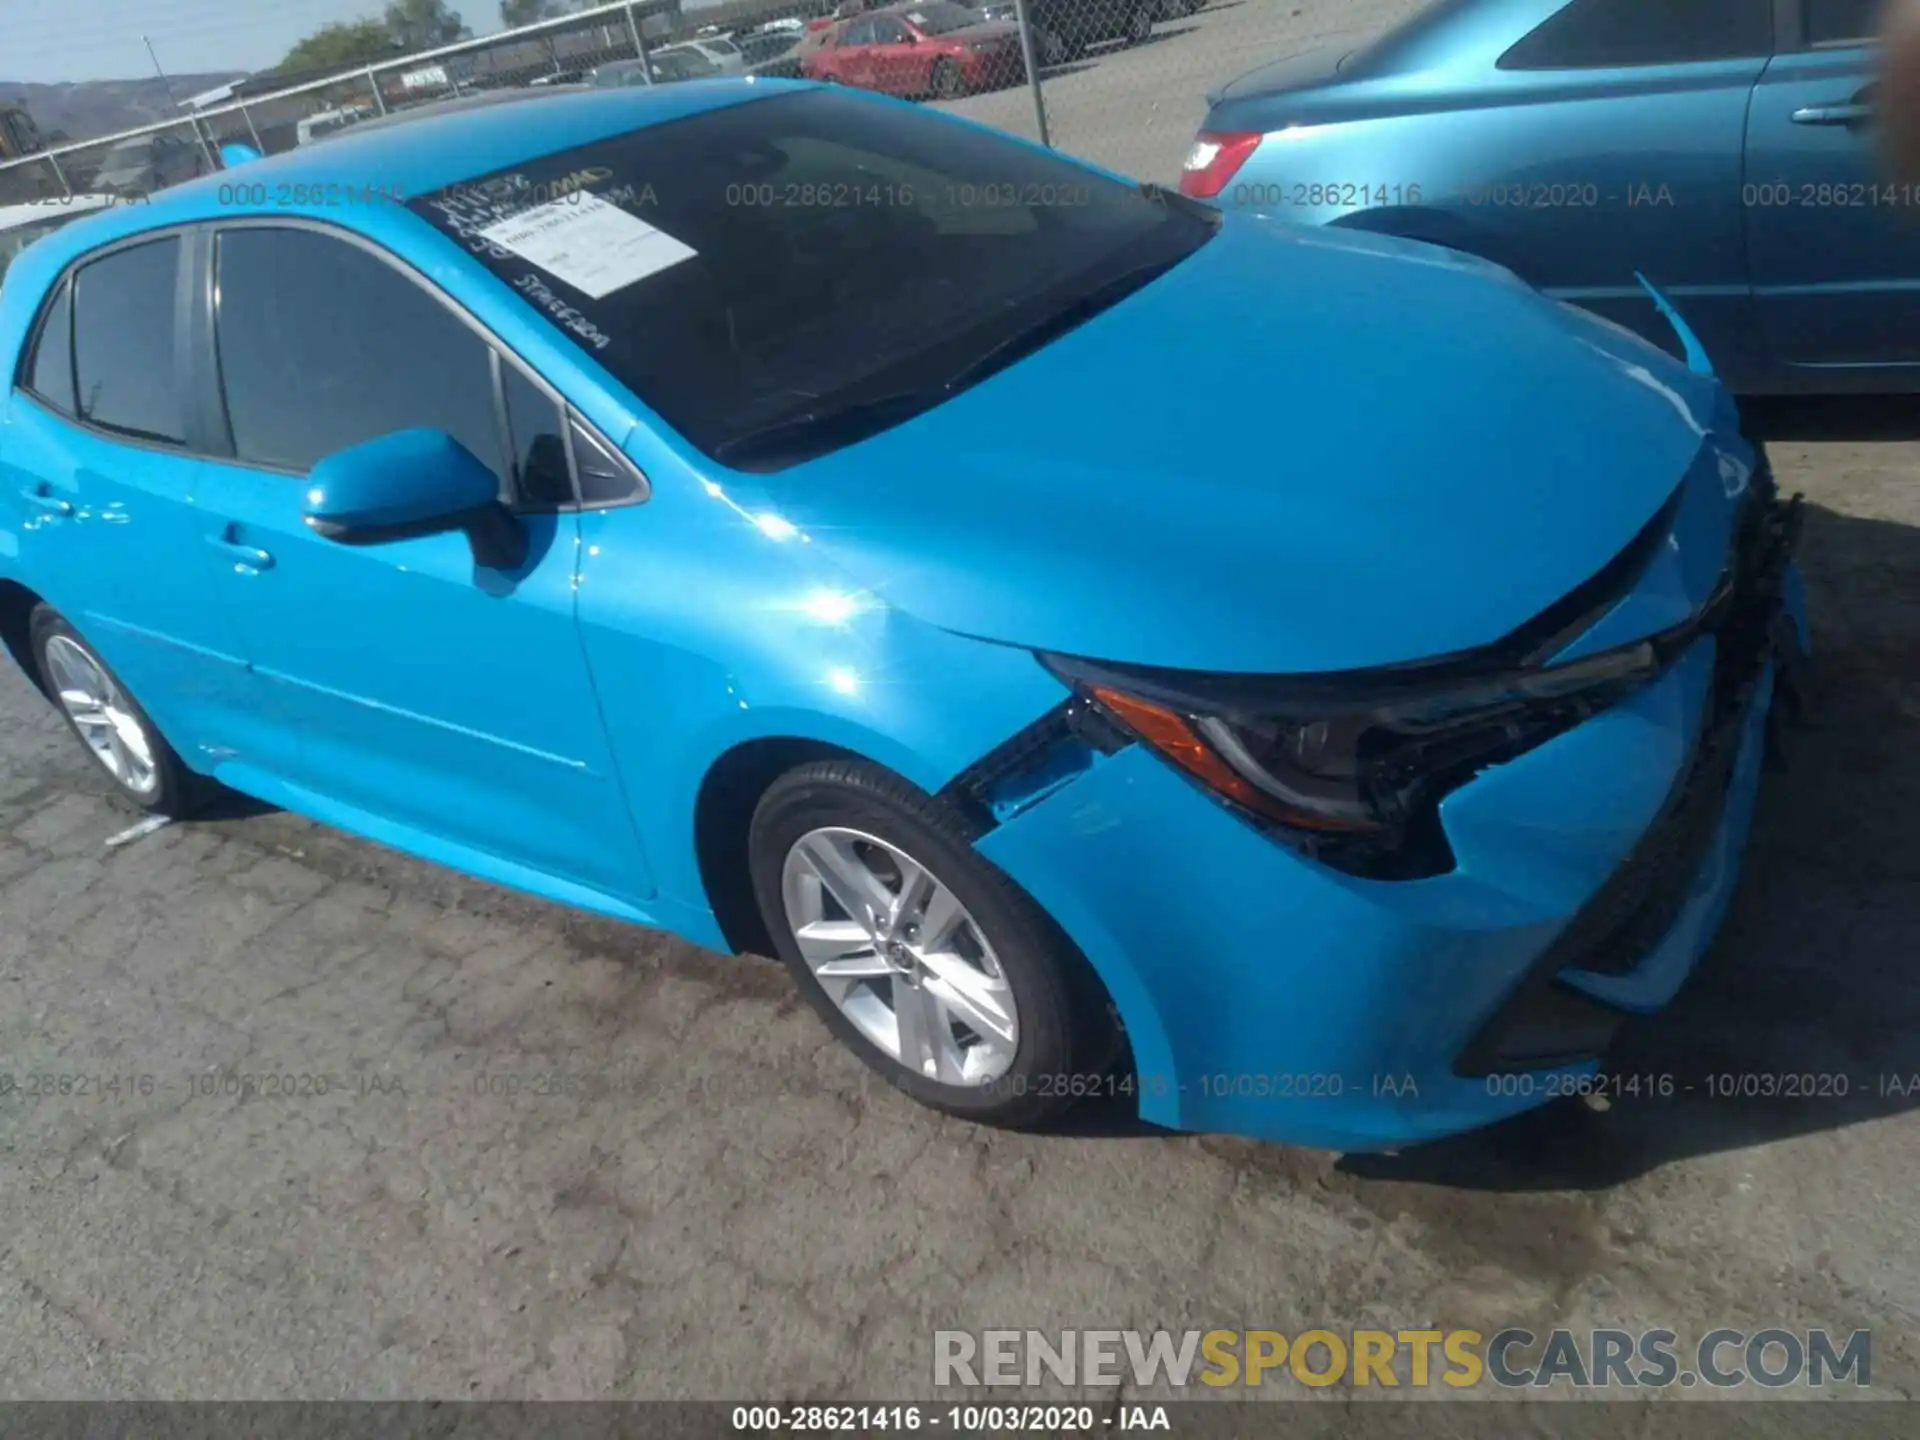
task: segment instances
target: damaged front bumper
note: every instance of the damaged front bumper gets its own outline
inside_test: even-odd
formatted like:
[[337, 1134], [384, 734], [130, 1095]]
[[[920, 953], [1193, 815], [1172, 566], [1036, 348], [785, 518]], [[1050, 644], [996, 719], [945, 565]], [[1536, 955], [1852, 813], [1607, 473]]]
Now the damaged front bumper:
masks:
[[1592, 1071], [1622, 1021], [1670, 1001], [1717, 930], [1734, 887], [1772, 723], [1793, 701], [1807, 634], [1792, 551], [1799, 524], [1797, 502], [1779, 503], [1768, 487], [1753, 498], [1726, 581], [1686, 623], [1657, 637], [1672, 653], [1656, 680], [1596, 716], [1459, 786], [1439, 807], [1455, 861], [1447, 873], [1404, 882], [1363, 878], [1302, 858], [1208, 797], [1143, 745], [1054, 744], [1048, 773], [977, 844], [1055, 916], [1099, 971], [1130, 1034], [1142, 1118], [1176, 1128], [1227, 1132], [1346, 1150], [1393, 1148], [1490, 1123], [1575, 1088], [1563, 1081]]

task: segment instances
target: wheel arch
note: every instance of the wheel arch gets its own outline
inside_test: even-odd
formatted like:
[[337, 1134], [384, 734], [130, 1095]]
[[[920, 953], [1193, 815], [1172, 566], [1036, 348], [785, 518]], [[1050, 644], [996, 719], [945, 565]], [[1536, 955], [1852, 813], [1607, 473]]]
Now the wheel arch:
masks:
[[773, 956], [776, 952], [756, 902], [748, 860], [748, 833], [760, 798], [780, 776], [801, 765], [824, 759], [868, 759], [844, 746], [800, 735], [769, 735], [742, 740], [719, 755], [708, 768], [696, 792], [693, 819], [694, 856], [699, 880], [716, 923], [731, 952]]
[[30, 630], [30, 618], [37, 606], [44, 602], [42, 597], [21, 582], [0, 576], [0, 642], [35, 689], [45, 695], [45, 688], [32, 649]]

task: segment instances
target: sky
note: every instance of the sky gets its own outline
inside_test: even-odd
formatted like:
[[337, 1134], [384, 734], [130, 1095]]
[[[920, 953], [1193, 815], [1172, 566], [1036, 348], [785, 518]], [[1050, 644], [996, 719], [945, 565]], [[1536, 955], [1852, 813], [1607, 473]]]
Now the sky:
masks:
[[[154, 66], [140, 37], [147, 36], [167, 73], [247, 72], [271, 67], [302, 38], [327, 22], [378, 16], [386, 0], [0, 0], [0, 79], [42, 83], [152, 76]], [[497, 0], [448, 0], [477, 36], [502, 29]]]

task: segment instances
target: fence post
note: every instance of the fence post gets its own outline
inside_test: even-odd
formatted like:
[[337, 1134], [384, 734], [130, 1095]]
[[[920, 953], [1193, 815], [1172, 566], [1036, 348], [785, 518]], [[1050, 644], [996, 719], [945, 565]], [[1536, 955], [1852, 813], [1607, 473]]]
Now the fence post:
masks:
[[383, 116], [389, 113], [373, 66], [370, 64], [365, 67], [365, 75], [369, 82], [377, 112]]
[[264, 156], [266, 152], [258, 131], [249, 110], [242, 100], [239, 107], [253, 141], [253, 147], [260, 155]]
[[1027, 0], [1016, 0], [1016, 11], [1027, 78], [1033, 101], [1039, 141], [1044, 146], [1051, 147], [1042, 86], [1028, 10]]
[[221, 167], [221, 163], [201, 126], [198, 114], [193, 112], [188, 118], [195, 138], [207, 163], [209, 174]]
[[642, 30], [635, 17], [632, 0], [627, 0], [623, 8], [628, 28], [640, 62], [644, 83], [649, 86], [653, 84], [650, 61]]
[[71, 197], [73, 193], [70, 183], [54, 152], [49, 150], [46, 156], [66, 196]]

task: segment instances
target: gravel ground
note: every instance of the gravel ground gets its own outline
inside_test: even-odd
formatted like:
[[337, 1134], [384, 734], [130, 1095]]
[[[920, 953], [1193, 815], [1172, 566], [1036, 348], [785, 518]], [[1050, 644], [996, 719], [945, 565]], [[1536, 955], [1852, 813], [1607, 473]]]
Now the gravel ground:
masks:
[[[0, 1393], [13, 1397], [925, 1396], [936, 1328], [1616, 1325], [1873, 1329], [1875, 1390], [1903, 1395], [1915, 1382], [1920, 1236], [1911, 1187], [1920, 1120], [1875, 1077], [1920, 1075], [1920, 855], [1911, 818], [1920, 804], [1920, 433], [1879, 439], [1901, 416], [1829, 406], [1776, 413], [1776, 466], [1814, 505], [1806, 549], [1823, 680], [1798, 761], [1768, 782], [1746, 880], [1722, 943], [1675, 1010], [1632, 1038], [1629, 1058], [1644, 1068], [1848, 1074], [1848, 1098], [1769, 1105], [1690, 1096], [1548, 1115], [1466, 1140], [1366, 1162], [1233, 1140], [1155, 1135], [1096, 1109], [1063, 1135], [996, 1134], [934, 1116], [867, 1082], [767, 961], [726, 959], [464, 880], [280, 813], [233, 813], [104, 848], [131, 821], [42, 702], [11, 672], [0, 678], [0, 1057], [13, 1075], [153, 1076], [152, 1093], [0, 1100]], [[208, 1095], [215, 1072], [334, 1077], [329, 1094]], [[484, 1094], [488, 1085], [555, 1075], [605, 1082], [596, 1094]]]

